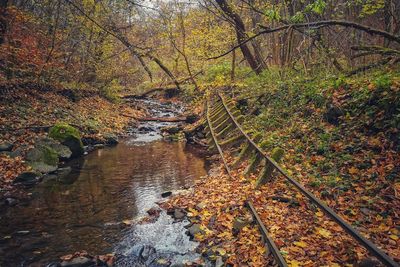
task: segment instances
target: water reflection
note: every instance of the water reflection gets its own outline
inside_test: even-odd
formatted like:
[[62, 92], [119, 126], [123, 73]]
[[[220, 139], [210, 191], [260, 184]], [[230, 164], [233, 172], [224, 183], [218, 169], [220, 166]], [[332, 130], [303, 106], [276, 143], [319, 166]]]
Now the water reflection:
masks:
[[[158, 141], [137, 146], [129, 145], [129, 142], [124, 142], [113, 148], [107, 148], [93, 152], [81, 160], [72, 163], [72, 172], [65, 178], [72, 184], [68, 184], [52, 180], [35, 187], [33, 194], [34, 200], [25, 207], [16, 207], [8, 209], [1, 215], [0, 224], [1, 228], [0, 232], [3, 238], [0, 242], [0, 266], [15, 266], [25, 262], [45, 262], [71, 252], [85, 250], [94, 254], [109, 252], [117, 241], [123, 239], [123, 231], [117, 227], [103, 227], [110, 223], [134, 218], [143, 213], [159, 198], [161, 193], [168, 190], [172, 190], [191, 185], [195, 178], [205, 175], [204, 162], [191, 147], [187, 147], [184, 143], [170, 143]], [[22, 234], [17, 231], [30, 231]]]

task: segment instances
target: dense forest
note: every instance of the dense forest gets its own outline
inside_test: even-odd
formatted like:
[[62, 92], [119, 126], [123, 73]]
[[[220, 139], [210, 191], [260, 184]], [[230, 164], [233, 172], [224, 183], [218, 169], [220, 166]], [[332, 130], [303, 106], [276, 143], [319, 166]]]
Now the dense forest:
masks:
[[[38, 183], [68, 160], [118, 142], [116, 137], [127, 136], [135, 129], [151, 128], [146, 122], [176, 123], [161, 130], [173, 141], [193, 143], [197, 146], [208, 147], [208, 159], [217, 173], [194, 185], [195, 193], [175, 195], [161, 207], [178, 217], [179, 212], [200, 228], [191, 236], [200, 243], [197, 250], [203, 257], [187, 266], [240, 266], [275, 266], [271, 246], [267, 253], [256, 225], [237, 227], [237, 218], [246, 217], [240, 207], [250, 198], [288, 266], [379, 266], [379, 256], [359, 245], [330, 218], [320, 206], [311, 204], [279, 177], [278, 162], [287, 175], [298, 181], [348, 223], [385, 253], [394, 264], [400, 261], [400, 4], [397, 0], [156, 0], [0, 0], [0, 196], [3, 212], [32, 200], [31, 186]], [[238, 143], [221, 152], [216, 138], [234, 133], [234, 118], [218, 117], [225, 106], [225, 96], [228, 100], [243, 129], [268, 156], [265, 162], [253, 155], [246, 159], [251, 166], [259, 164], [276, 179], [263, 187], [245, 164], [240, 165], [234, 157], [245, 158], [250, 143]], [[145, 101], [149, 98], [185, 111], [162, 117], [155, 110], [158, 104]], [[96, 259], [110, 267], [115, 258], [98, 251], [87, 251], [92, 254], [105, 254]], [[49, 137], [70, 148], [68, 158], [60, 154], [59, 143], [48, 142]], [[88, 254], [77, 253], [61, 258], [65, 263]], [[171, 262], [158, 261], [143, 266], [168, 266]], [[10, 257], [3, 248], [0, 241], [0, 256]], [[236, 167], [232, 174], [223, 164]], [[210, 123], [217, 122], [215, 134]], [[175, 156], [186, 162], [178, 151]], [[18, 262], [4, 260], [5, 265]]]

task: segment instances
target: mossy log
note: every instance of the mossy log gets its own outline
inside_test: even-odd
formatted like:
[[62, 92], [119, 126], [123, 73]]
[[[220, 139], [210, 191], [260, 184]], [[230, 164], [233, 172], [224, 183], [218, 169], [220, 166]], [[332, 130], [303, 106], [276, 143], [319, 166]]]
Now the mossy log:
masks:
[[211, 117], [214, 116], [220, 112], [225, 110], [224, 107], [220, 107], [216, 108], [214, 110], [210, 111], [210, 115]]
[[219, 124], [214, 128], [216, 132], [220, 132], [222, 130], [227, 126], [229, 125], [227, 124], [232, 124], [231, 118], [229, 117], [227, 118], [222, 122]]
[[210, 114], [210, 120], [213, 121], [217, 118], [221, 116], [222, 115], [227, 113], [225, 109], [223, 108], [219, 110], [212, 114]]
[[239, 134], [231, 138], [220, 143], [220, 146], [224, 148], [225, 149], [229, 147], [236, 146], [234, 145], [240, 144], [245, 137], [243, 135]]
[[219, 140], [222, 136], [223, 137], [229, 134], [231, 131], [232, 130], [236, 128], [234, 124], [230, 124], [227, 126], [222, 130], [216, 134], [216, 136]]
[[255, 171], [257, 167], [261, 162], [263, 158], [264, 157], [257, 152], [254, 152], [250, 160], [250, 162], [249, 164], [244, 171], [244, 173], [243, 173], [245, 177], [249, 176], [251, 174]]
[[[267, 161], [258, 178], [256, 184], [256, 189], [257, 189], [266, 183], [270, 181], [271, 181], [272, 175], [275, 168], [271, 162]], [[278, 163], [279, 163], [283, 156], [284, 152], [284, 150], [280, 148], [274, 148], [271, 154], [271, 158]]]
[[217, 125], [223, 121], [227, 118], [229, 118], [229, 115], [227, 113], [223, 113], [225, 114], [222, 114], [218, 117], [212, 120], [212, 124], [215, 125]]
[[[252, 147], [249, 143], [250, 142], [246, 142], [241, 150], [241, 151], [237, 158], [233, 163], [232, 165], [235, 167], [236, 165], [237, 167], [239, 163], [244, 160], [250, 155], [252, 151], [254, 151], [253, 145]], [[261, 138], [261, 134], [259, 133], [257, 133], [254, 137], [253, 139], [255, 143], [259, 142], [259, 141]]]
[[210, 146], [214, 144], [214, 140], [211, 136], [207, 138], [207, 142]]
[[[226, 113], [225, 107], [223, 106], [221, 107], [216, 109], [210, 112], [210, 116], [211, 120], [214, 120], [219, 115], [223, 113]], [[232, 107], [231, 105], [230, 105], [227, 106], [230, 111]]]
[[[230, 118], [229, 114], [227, 113], [226, 113], [222, 115], [222, 117], [215, 119], [213, 122], [214, 125], [218, 125], [223, 122], [226, 118]], [[239, 113], [241, 112], [237, 111], [233, 113], [232, 112], [233, 117], [240, 123], [244, 120], [244, 117]]]

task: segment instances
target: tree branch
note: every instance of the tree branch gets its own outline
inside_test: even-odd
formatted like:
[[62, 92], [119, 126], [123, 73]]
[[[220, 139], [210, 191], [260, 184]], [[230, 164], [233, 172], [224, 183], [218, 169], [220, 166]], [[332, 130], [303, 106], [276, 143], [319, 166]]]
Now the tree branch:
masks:
[[250, 41], [254, 39], [263, 34], [267, 34], [277, 32], [291, 28], [295, 29], [302, 28], [313, 28], [317, 27], [318, 28], [330, 26], [341, 26], [345, 27], [352, 28], [366, 32], [372, 35], [378, 35], [383, 37], [389, 40], [394, 41], [400, 44], [400, 36], [394, 35], [386, 31], [377, 29], [367, 26], [353, 22], [340, 20], [329, 20], [325, 21], [321, 21], [305, 23], [292, 24], [288, 24], [280, 26], [275, 28], [271, 28], [264, 26], [260, 25], [260, 28], [264, 29], [233, 47], [233, 48], [222, 54], [214, 57], [208, 58], [209, 59], [217, 59], [222, 57], [228, 54]]

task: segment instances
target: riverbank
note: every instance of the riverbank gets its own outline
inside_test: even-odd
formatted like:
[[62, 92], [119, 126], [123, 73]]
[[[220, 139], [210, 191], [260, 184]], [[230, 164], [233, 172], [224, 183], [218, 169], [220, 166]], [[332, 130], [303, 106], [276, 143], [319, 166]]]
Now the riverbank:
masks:
[[143, 116], [144, 110], [133, 107], [125, 102], [111, 102], [95, 92], [74, 92], [70, 90], [50, 90], [26, 87], [6, 92], [5, 89], [0, 97], [0, 146], [1, 150], [0, 155], [0, 202], [13, 206], [20, 200], [30, 199], [23, 186], [14, 184], [15, 180], [20, 174], [31, 170], [25, 160], [26, 152], [33, 148], [36, 141], [47, 137], [49, 128], [60, 122], [69, 124], [79, 130], [86, 151], [91, 150], [95, 144], [107, 144], [107, 139], [125, 135], [127, 128], [136, 122], [133, 118]]
[[[161, 199], [161, 194], [169, 189], [173, 191], [193, 185], [193, 179], [206, 175], [201, 152], [183, 142], [166, 142], [161, 139], [174, 141], [184, 137], [181, 131], [186, 123], [147, 121], [137, 122], [131, 118], [145, 116], [172, 118], [182, 114], [186, 110], [172, 99], [158, 101], [149, 99], [134, 100], [118, 103], [112, 103], [98, 96], [87, 96], [74, 101], [63, 95], [34, 91], [1, 99], [10, 103], [6, 110], [2, 104], [3, 112], [18, 117], [22, 114], [30, 122], [29, 126], [47, 126], [43, 129], [27, 128], [25, 121], [15, 120], [17, 127], [25, 130], [16, 134], [10, 133], [2, 135], [12, 138], [14, 145], [11, 152], [3, 153], [2, 157], [10, 162], [10, 174], [16, 175], [13, 169], [19, 162], [21, 172], [29, 169], [23, 157], [13, 157], [9, 156], [27, 143], [26, 150], [37, 144], [35, 139], [48, 137], [47, 127], [60, 121], [66, 121], [81, 131], [83, 142], [99, 142], [109, 134], [122, 136], [118, 145], [111, 147], [96, 145], [94, 152], [67, 162], [62, 169], [70, 169], [61, 179], [53, 174], [46, 175], [43, 180], [32, 188], [16, 185], [9, 179], [9, 191], [4, 190], [6, 204], [14, 207], [4, 209], [1, 220], [1, 234], [6, 237], [0, 242], [0, 254], [4, 264], [15, 265], [24, 262], [35, 264], [46, 264], [52, 261], [60, 262], [59, 257], [67, 264], [84, 264], [88, 262], [110, 263], [115, 260], [114, 253], [123, 254], [123, 258], [116, 258], [121, 261], [125, 259], [142, 261], [133, 255], [134, 247], [143, 246], [151, 247], [151, 258], [145, 260], [163, 263], [164, 259], [182, 261], [182, 253], [190, 251], [194, 245], [184, 233], [183, 226], [178, 229], [166, 215], [157, 221], [155, 225], [142, 225], [157, 231], [165, 232], [166, 227], [171, 233], [163, 237], [140, 231], [140, 217], [145, 216], [150, 208]], [[88, 120], [96, 120], [100, 122], [96, 132], [90, 131], [85, 127]], [[44, 118], [55, 109], [62, 111], [64, 116], [50, 114], [49, 119]], [[32, 110], [12, 110], [21, 106], [39, 107]], [[101, 110], [94, 114], [90, 108]], [[76, 110], [83, 111], [84, 115], [78, 114]], [[51, 100], [55, 104], [45, 105]], [[11, 125], [12, 119], [8, 118], [7, 122]], [[11, 198], [16, 201], [7, 203]], [[176, 236], [175, 240], [171, 240], [171, 236]], [[90, 149], [90, 144], [85, 150]]]

